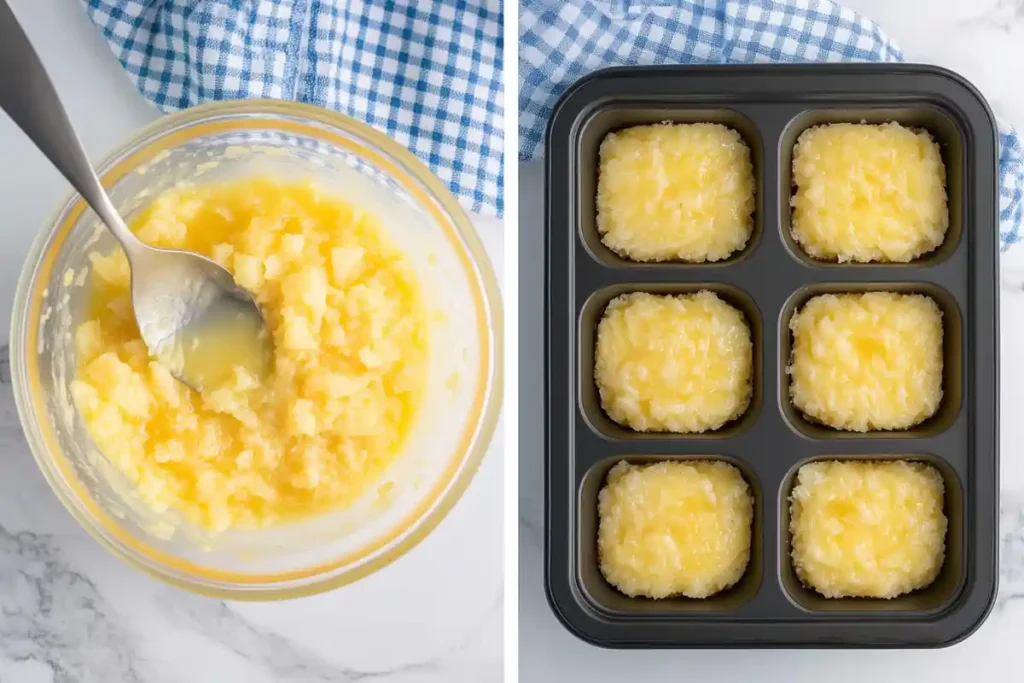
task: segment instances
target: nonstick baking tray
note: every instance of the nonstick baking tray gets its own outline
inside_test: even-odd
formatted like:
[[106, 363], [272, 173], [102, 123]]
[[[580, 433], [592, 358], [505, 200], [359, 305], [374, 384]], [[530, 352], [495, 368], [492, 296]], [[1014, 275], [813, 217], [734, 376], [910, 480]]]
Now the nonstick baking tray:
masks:
[[[850, 64], [614, 68], [597, 72], [576, 83], [561, 99], [549, 121], [546, 169], [546, 587], [550, 605], [564, 624], [582, 639], [607, 647], [935, 647], [953, 644], [975, 631], [990, 610], [997, 585], [998, 440], [997, 135], [993, 115], [979, 92], [957, 74], [931, 66]], [[622, 259], [602, 244], [595, 225], [598, 148], [606, 133], [629, 126], [662, 122], [718, 122], [738, 130], [751, 149], [757, 183], [755, 231], [746, 248], [725, 261], [707, 264], [635, 263]], [[940, 143], [947, 172], [950, 226], [942, 246], [911, 264], [843, 264], [814, 261], [790, 238], [791, 161], [796, 137], [809, 126], [830, 122], [894, 122], [929, 130]], [[616, 425], [602, 412], [592, 371], [596, 325], [607, 302], [624, 291], [679, 293], [710, 289], [745, 313], [754, 338], [754, 395], [747, 413], [718, 431], [695, 435], [636, 433]], [[929, 462], [941, 472], [946, 484], [947, 556], [941, 574], [930, 587], [892, 600], [826, 599], [803, 587], [790, 564], [788, 501], [798, 467], [811, 460], [910, 458]], [[791, 341], [788, 325], [793, 311], [815, 293], [874, 290], [926, 293], [944, 312], [944, 398], [938, 413], [920, 426], [901, 432], [852, 433], [836, 431], [810, 423], [789, 403], [786, 367]], [[615, 462], [721, 458], [738, 466], [753, 490], [755, 503], [752, 555], [745, 577], [727, 591], [703, 600], [628, 598], [606, 583], [597, 565], [597, 494]]]

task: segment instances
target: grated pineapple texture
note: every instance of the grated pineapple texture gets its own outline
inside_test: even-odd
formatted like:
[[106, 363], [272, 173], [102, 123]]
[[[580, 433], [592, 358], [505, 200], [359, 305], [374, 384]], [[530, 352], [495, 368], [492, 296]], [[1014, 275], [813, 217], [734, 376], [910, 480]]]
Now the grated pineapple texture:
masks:
[[238, 282], [255, 294], [274, 338], [274, 371], [264, 385], [237, 366], [227, 381], [197, 393], [176, 381], [164, 366], [150, 358], [131, 314], [128, 264], [122, 251], [92, 255], [90, 307], [75, 336], [77, 372], [71, 388], [76, 408], [98, 448], [126, 475], [143, 501], [156, 511], [175, 510], [186, 520], [217, 533], [231, 527], [260, 527], [349, 505], [371, 490], [398, 453], [420, 404], [426, 381], [427, 317], [415, 272], [372, 215], [318, 190], [314, 185], [254, 178], [196, 187], [175, 188], [156, 198], [132, 227], [141, 239], [153, 245], [193, 250], [210, 256], [233, 272]]
[[828, 598], [859, 597], [890, 599], [930, 585], [939, 574], [944, 561], [947, 520], [944, 513], [944, 485], [942, 477], [936, 469], [924, 463], [904, 461], [812, 462], [800, 468], [791, 498], [792, 559], [795, 571], [803, 584]]
[[723, 260], [747, 245], [754, 228], [755, 186], [754, 171], [748, 146], [736, 131], [723, 125], [706, 123], [684, 124], [665, 123], [630, 128], [609, 134], [600, 145], [597, 197], [597, 226], [604, 244], [622, 257], [635, 261], [681, 261], [698, 263]]
[[946, 187], [946, 172], [938, 145], [927, 132], [905, 128], [894, 122], [878, 125], [840, 123], [812, 127], [801, 134], [793, 151], [793, 175], [796, 191], [792, 199], [792, 235], [801, 248], [814, 258], [844, 262], [909, 262], [937, 248], [944, 240], [949, 224]]
[[882, 292], [868, 292], [855, 294], [826, 294], [813, 297], [795, 314], [790, 323], [793, 346], [788, 372], [790, 376], [790, 395], [794, 406], [814, 421], [836, 429], [859, 432], [908, 429], [936, 414], [942, 400], [943, 348], [942, 312], [931, 298], [923, 295]]
[[717, 429], [743, 414], [751, 401], [752, 387], [753, 347], [750, 330], [742, 313], [709, 290], [683, 295], [624, 294], [610, 301], [598, 326], [595, 358], [595, 377], [603, 410], [617, 423], [637, 431], [696, 433]]
[[598, 543], [600, 567], [606, 580], [627, 596], [642, 596], [657, 599], [680, 595], [691, 598], [706, 598], [731, 586], [741, 579], [749, 562], [753, 519], [753, 500], [748, 485], [737, 468], [722, 461], [693, 461], [689, 462], [664, 462], [641, 466], [620, 462], [609, 473], [606, 484], [599, 494], [599, 520]]

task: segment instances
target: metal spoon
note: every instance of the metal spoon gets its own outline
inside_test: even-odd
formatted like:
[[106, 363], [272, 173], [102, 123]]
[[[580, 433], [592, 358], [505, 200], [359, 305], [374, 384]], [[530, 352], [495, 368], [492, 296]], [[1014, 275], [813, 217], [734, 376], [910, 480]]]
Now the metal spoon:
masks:
[[154, 248], [143, 243], [129, 230], [110, 199], [90, 163], [47, 74], [32, 45], [5, 0], [0, 0], [0, 106], [77, 190], [121, 244], [131, 266], [131, 287], [133, 308], [141, 335], [152, 355], [165, 364], [176, 378], [197, 390], [226, 380], [238, 363], [260, 378], [267, 372], [272, 354], [270, 338], [260, 311], [250, 293], [236, 285], [232, 275], [214, 261], [187, 251]]

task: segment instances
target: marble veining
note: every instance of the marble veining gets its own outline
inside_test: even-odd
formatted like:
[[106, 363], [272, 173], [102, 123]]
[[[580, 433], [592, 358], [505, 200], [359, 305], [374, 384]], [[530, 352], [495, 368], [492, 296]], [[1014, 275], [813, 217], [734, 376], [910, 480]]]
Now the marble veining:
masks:
[[5, 671], [12, 682], [38, 675], [40, 667], [54, 681], [123, 681], [127, 683], [144, 683], [151, 679], [140, 674], [137, 636], [122, 625], [117, 614], [99, 592], [93, 582], [66, 562], [51, 536], [24, 531], [14, 532], [0, 525], [0, 680], [6, 680]]
[[1024, 598], [1024, 490], [1005, 491], [1001, 497], [1000, 532], [1000, 589], [997, 606], [1001, 606], [1001, 603]]
[[1014, 31], [1024, 22], [1024, 0], [996, 0], [996, 2], [988, 6], [983, 5], [980, 12], [975, 16], [964, 20], [962, 24], [965, 28], [977, 27], [982, 28], [995, 28], [1007, 33]]
[[[466, 644], [462, 644], [433, 658], [384, 670], [360, 670], [335, 663], [293, 641], [272, 632], [257, 627], [243, 619], [223, 602], [191, 598], [184, 600], [177, 593], [164, 595], [160, 601], [161, 607], [168, 611], [170, 619], [181, 626], [214, 642], [270, 674], [274, 680], [301, 681], [311, 683], [349, 683], [401, 677], [407, 674], [444, 673], [446, 658], [459, 652]], [[500, 610], [500, 598], [493, 607]], [[472, 639], [471, 629], [467, 641]]]
[[[44, 674], [40, 680], [142, 683], [169, 681], [147, 656], [140, 640], [146, 635], [130, 628], [96, 583], [67, 560], [54, 536], [0, 528], [0, 681], [16, 683]], [[191, 637], [206, 638], [264, 673], [269, 680], [309, 683], [345, 683], [376, 680], [420, 680], [421, 674], [437, 674], [440, 681], [453, 672], [448, 667], [472, 644], [480, 628], [469, 628], [465, 640], [437, 657], [385, 670], [361, 670], [341, 665], [273, 632], [256, 627], [238, 615], [225, 602], [181, 593], [174, 589], [161, 587], [154, 602], [167, 622]], [[480, 677], [466, 680], [500, 680], [500, 670], [477, 671]], [[487, 620], [502, 610], [500, 593], [487, 612]]]

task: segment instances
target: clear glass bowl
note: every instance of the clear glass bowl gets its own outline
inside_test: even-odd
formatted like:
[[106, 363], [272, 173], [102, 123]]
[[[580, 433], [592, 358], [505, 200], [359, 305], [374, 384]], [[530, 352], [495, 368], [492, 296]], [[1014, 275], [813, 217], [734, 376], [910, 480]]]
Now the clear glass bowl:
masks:
[[259, 530], [231, 531], [212, 537], [173, 518], [173, 514], [156, 515], [136, 498], [124, 477], [97, 451], [71, 404], [68, 388], [75, 366], [72, 332], [78, 323], [85, 291], [75, 281], [94, 250], [105, 253], [116, 245], [76, 194], [67, 201], [34, 242], [19, 281], [12, 322], [11, 361], [17, 407], [30, 447], [47, 481], [73, 516], [111, 552], [156, 577], [193, 591], [236, 599], [276, 599], [320, 592], [364, 577], [404, 554], [436, 527], [467, 487], [493, 434], [500, 404], [501, 313], [494, 273], [470, 222], [443, 184], [406, 150], [370, 127], [323, 109], [290, 102], [256, 101], [214, 103], [165, 117], [138, 135], [98, 166], [105, 185], [123, 214], [130, 217], [161, 191], [181, 181], [213, 180], [268, 173], [287, 178], [316, 178], [338, 194], [376, 213], [419, 270], [432, 315], [428, 388], [421, 413], [400, 457], [385, 477], [392, 484], [386, 504], [368, 502], [309, 521]]

